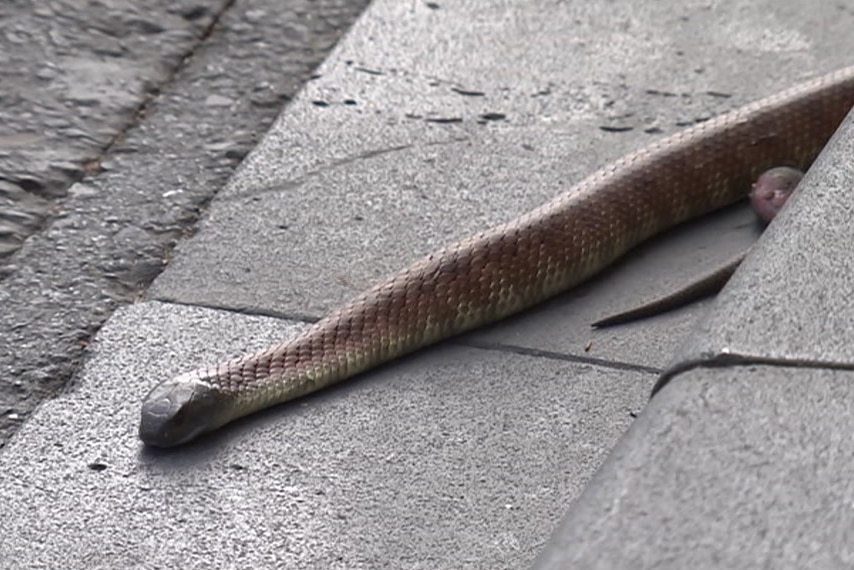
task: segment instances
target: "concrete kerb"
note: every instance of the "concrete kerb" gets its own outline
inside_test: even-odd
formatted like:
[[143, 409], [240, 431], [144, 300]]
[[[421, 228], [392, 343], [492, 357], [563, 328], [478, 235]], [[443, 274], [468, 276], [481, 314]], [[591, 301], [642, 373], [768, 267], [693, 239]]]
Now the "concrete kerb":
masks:
[[854, 401], [854, 333], [849, 292], [854, 288], [849, 245], [854, 237], [849, 215], [854, 211], [854, 117], [850, 114], [805, 178], [796, 198], [766, 233], [713, 306], [709, 314], [675, 358], [658, 393], [623, 438], [561, 524], [534, 568], [544, 570], [572, 567], [597, 568], [667, 568], [846, 567], [854, 558], [851, 542], [850, 498], [854, 493], [850, 478], [843, 475], [854, 469], [849, 408]]

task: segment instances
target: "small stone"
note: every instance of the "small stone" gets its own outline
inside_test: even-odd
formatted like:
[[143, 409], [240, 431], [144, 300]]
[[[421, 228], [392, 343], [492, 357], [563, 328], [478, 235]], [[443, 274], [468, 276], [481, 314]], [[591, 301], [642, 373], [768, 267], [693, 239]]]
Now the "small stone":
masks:
[[233, 104], [233, 100], [227, 97], [222, 96], [214, 94], [207, 96], [204, 102], [205, 106], [220, 107], [230, 106]]
[[26, 234], [24, 226], [7, 221], [0, 221], [0, 238], [7, 237], [22, 237]]
[[41, 141], [43, 137], [36, 133], [23, 132], [0, 136], [0, 147], [9, 148], [17, 148], [27, 146]]
[[260, 23], [264, 21], [267, 16], [267, 11], [260, 9], [255, 9], [249, 10], [245, 13], [246, 20], [255, 23]]
[[20, 247], [21, 243], [5, 243], [0, 240], [0, 257], [4, 257], [12, 254], [17, 251]]
[[165, 31], [164, 27], [154, 21], [140, 18], [131, 18], [126, 21], [126, 24], [130, 27], [144, 34], [152, 35], [161, 33]]
[[74, 184], [69, 188], [68, 193], [69, 195], [79, 197], [87, 197], [94, 196], [98, 194], [98, 190], [94, 186], [80, 182]]
[[185, 19], [189, 21], [194, 21], [199, 19], [203, 17], [208, 14], [208, 7], [201, 5], [184, 10], [180, 15]]
[[1, 211], [0, 212], [0, 219], [4, 219], [8, 221], [22, 225], [26, 227], [36, 227], [41, 221], [41, 217], [32, 214], [21, 210], [11, 209], [6, 209]]
[[74, 178], [82, 177], [84, 170], [83, 166], [77, 163], [65, 161], [63, 162], [56, 162], [52, 164], [52, 167], [60, 171], [67, 176]]
[[222, 141], [220, 142], [209, 143], [203, 146], [207, 150], [216, 152], [225, 151], [233, 147], [236, 143], [232, 141]]
[[7, 198], [13, 201], [21, 201], [26, 197], [27, 193], [18, 185], [4, 180], [0, 180], [0, 197]]

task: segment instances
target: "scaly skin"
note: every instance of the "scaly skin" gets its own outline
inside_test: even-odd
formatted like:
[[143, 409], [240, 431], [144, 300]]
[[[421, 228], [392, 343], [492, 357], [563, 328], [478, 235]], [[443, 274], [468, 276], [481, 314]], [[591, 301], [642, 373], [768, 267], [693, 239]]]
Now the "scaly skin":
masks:
[[671, 293], [627, 310], [605, 317], [591, 324], [598, 329], [627, 323], [661, 314], [683, 306], [689, 303], [716, 293], [720, 291], [743, 261], [748, 253], [744, 252], [720, 266]]
[[545, 205], [514, 220], [451, 245], [413, 264], [335, 311], [293, 339], [264, 351], [179, 376], [154, 388], [143, 402], [139, 435], [147, 445], [165, 447], [182, 444], [242, 416], [299, 397], [446, 338], [507, 317], [577, 285], [609, 265], [637, 244], [671, 227], [737, 201], [760, 172], [783, 164], [806, 170], [854, 104], [854, 66], [765, 99], [661, 140], [600, 170]]
[[[699, 299], [719, 292], [728, 281], [747, 255], [747, 250], [727, 262], [677, 290], [635, 307], [606, 317], [594, 322], [591, 326], [601, 328], [627, 323], [657, 315], [683, 306]], [[770, 223], [796, 189], [804, 175], [802, 171], [789, 167], [776, 167], [762, 173], [752, 186], [749, 196], [752, 208], [764, 224]]]

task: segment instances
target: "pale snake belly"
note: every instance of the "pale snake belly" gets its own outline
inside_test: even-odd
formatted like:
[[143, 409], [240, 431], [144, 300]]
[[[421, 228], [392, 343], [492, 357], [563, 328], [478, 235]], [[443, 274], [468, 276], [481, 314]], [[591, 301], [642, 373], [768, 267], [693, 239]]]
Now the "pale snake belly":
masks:
[[671, 227], [742, 199], [751, 183], [763, 170], [783, 165], [806, 169], [825, 145], [854, 103], [854, 67], [849, 67], [759, 101], [660, 140], [601, 169], [541, 207], [507, 223], [459, 241], [421, 259], [342, 306], [295, 337], [269, 349], [199, 369], [162, 382], [149, 392], [142, 406], [139, 434], [144, 443], [162, 448], [182, 444], [241, 417], [312, 392], [439, 341], [512, 315], [569, 289], [610, 265], [632, 247]]

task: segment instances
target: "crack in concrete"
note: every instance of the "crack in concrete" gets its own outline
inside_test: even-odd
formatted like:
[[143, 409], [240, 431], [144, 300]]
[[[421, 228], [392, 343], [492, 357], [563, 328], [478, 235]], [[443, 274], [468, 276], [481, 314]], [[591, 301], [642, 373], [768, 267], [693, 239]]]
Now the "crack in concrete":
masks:
[[196, 307], [233, 313], [241, 315], [273, 318], [281, 320], [292, 321], [296, 323], [311, 324], [318, 322], [320, 318], [315, 316], [301, 313], [286, 313], [268, 309], [248, 307], [232, 306], [225, 306], [214, 303], [210, 303], [189, 301], [183, 301], [167, 297], [150, 297], [146, 300], [181, 306]]
[[[245, 192], [237, 192], [220, 198], [225, 201], [233, 201], [286, 191], [295, 190], [304, 184], [310, 179], [332, 170], [363, 160], [371, 159], [377, 157], [414, 148], [419, 145], [412, 143], [370, 150], [350, 156], [333, 160], [329, 163], [309, 171], [299, 177], [269, 184], [257, 189], [251, 189]], [[449, 145], [467, 141], [468, 137], [454, 137], [447, 140], [424, 143], [424, 147]]]
[[683, 360], [665, 369], [651, 391], [651, 398], [674, 378], [687, 372], [698, 369], [708, 369], [753, 366], [770, 366], [777, 367], [850, 371], [854, 372], [854, 363], [779, 357], [766, 357], [755, 355], [725, 352]]
[[[532, 348], [516, 345], [494, 342], [479, 341], [459, 335], [439, 342], [431, 346], [445, 343], [482, 350], [511, 353], [525, 356], [583, 364], [593, 365], [618, 370], [633, 371], [661, 375], [664, 369], [628, 362], [591, 357]], [[244, 307], [228, 307], [210, 303], [194, 302], [187, 302], [161, 297], [148, 300], [182, 306], [197, 307], [234, 313], [239, 315], [268, 317], [305, 324], [314, 324], [322, 319], [315, 316], [303, 314], [285, 313], [267, 309]], [[421, 348], [413, 352], [420, 352]]]
[[654, 367], [616, 360], [612, 360], [537, 349], [501, 343], [487, 342], [482, 342], [471, 340], [463, 340], [456, 343], [465, 346], [486, 350], [512, 353], [527, 356], [599, 366], [619, 370], [633, 371], [656, 374], [662, 374], [662, 369]]

